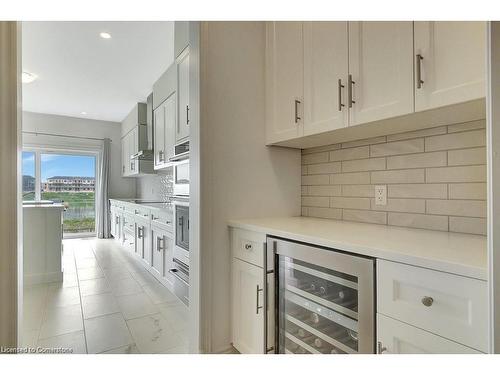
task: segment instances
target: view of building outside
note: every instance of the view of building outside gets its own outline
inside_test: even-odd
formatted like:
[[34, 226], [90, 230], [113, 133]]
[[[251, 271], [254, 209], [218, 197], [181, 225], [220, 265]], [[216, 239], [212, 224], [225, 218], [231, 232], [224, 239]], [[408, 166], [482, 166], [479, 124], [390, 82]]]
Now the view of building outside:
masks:
[[[64, 203], [65, 207], [63, 224], [64, 233], [90, 233], [95, 232], [95, 156], [66, 154], [40, 153], [40, 178], [39, 195], [42, 200], [47, 200]], [[23, 200], [35, 200], [37, 187], [35, 181], [35, 152], [23, 152]]]
[[22, 195], [24, 201], [30, 201], [35, 200], [35, 152], [23, 152], [22, 157], [22, 166], [23, 170], [22, 183]]

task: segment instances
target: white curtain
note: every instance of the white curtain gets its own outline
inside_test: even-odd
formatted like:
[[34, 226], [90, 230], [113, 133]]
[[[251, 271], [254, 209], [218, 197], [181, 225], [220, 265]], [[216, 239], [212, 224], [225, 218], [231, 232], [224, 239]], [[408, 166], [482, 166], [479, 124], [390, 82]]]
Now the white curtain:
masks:
[[99, 166], [98, 180], [99, 180], [97, 195], [96, 219], [97, 235], [98, 238], [110, 238], [110, 225], [108, 207], [108, 201], [109, 199], [108, 192], [110, 169], [110, 139], [106, 137], [103, 141], [103, 147], [100, 165]]

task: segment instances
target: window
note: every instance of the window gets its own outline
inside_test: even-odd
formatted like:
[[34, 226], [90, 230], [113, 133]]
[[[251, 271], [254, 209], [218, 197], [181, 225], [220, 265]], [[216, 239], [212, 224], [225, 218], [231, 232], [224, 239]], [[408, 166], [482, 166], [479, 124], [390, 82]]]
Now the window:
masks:
[[72, 236], [78, 236], [95, 233], [95, 194], [96, 160], [96, 154], [59, 153], [41, 150], [23, 151], [23, 200], [47, 200], [64, 204], [66, 208], [63, 215], [63, 229], [65, 237]]
[[35, 172], [35, 152], [22, 152], [22, 197], [23, 201], [31, 201], [35, 200], [35, 187], [36, 183]]

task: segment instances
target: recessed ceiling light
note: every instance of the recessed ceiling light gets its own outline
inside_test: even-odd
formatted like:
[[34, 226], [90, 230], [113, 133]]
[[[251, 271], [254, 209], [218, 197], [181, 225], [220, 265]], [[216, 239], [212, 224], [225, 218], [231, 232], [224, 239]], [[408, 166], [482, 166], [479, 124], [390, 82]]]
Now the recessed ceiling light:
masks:
[[109, 33], [105, 32], [101, 32], [100, 35], [101, 38], [106, 39], [110, 39], [111, 37], [111, 35]]
[[85, 115], [88, 113], [84, 111], [83, 112], [82, 110], [81, 115]]
[[38, 78], [38, 76], [32, 73], [26, 72], [28, 71], [23, 71], [22, 74], [22, 83], [30, 83], [34, 81]]

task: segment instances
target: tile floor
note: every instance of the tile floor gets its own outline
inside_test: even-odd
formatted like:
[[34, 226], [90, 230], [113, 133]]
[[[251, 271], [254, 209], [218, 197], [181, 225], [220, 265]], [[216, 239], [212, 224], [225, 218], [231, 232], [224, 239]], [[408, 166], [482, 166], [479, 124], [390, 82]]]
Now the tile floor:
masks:
[[187, 353], [187, 323], [188, 309], [167, 289], [142, 267], [139, 261], [125, 251], [113, 240], [83, 239], [64, 240], [64, 252], [63, 256], [64, 282], [26, 286], [24, 292], [24, 346], [51, 348], [70, 348], [76, 353]]

